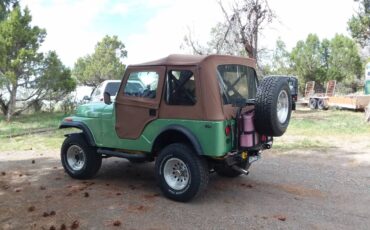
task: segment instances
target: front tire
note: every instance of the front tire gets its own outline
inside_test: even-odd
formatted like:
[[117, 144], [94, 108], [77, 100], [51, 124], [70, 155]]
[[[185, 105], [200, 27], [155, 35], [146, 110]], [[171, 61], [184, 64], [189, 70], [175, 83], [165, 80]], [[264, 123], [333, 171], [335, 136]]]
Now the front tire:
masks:
[[96, 149], [88, 145], [84, 138], [83, 134], [70, 134], [65, 140], [62, 146], [61, 151], [61, 158], [62, 164], [65, 170], [72, 178], [79, 179], [88, 179], [92, 177], [97, 173], [101, 166], [102, 160], [101, 155], [96, 152]]
[[186, 145], [177, 143], [166, 146], [160, 153], [155, 165], [157, 181], [162, 193], [167, 197], [173, 200], [184, 202], [188, 201], [200, 194], [204, 191], [208, 184], [209, 178], [209, 174], [207, 162], [202, 158], [195, 154], [193, 150]]

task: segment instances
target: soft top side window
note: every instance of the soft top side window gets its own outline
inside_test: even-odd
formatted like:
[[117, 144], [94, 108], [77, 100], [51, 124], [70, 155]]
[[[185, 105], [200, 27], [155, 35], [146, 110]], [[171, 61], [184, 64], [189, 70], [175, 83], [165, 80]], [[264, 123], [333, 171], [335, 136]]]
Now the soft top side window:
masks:
[[188, 106], [195, 105], [197, 100], [196, 96], [195, 81], [193, 72], [189, 70], [170, 70], [167, 72], [166, 83], [166, 87], [165, 100], [168, 105], [183, 105]]

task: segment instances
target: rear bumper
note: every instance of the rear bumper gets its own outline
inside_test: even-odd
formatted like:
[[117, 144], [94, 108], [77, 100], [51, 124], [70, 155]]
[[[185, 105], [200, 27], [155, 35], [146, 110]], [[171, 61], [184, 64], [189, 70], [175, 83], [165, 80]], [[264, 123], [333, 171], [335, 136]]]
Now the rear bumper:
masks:
[[261, 150], [257, 152], [248, 152], [244, 151], [240, 152], [235, 152], [229, 153], [225, 156], [224, 160], [226, 164], [226, 165], [230, 166], [237, 165], [243, 162], [247, 161], [249, 163], [247, 164], [252, 164], [254, 162], [258, 160], [262, 157], [262, 150]]
[[232, 151], [226, 154], [224, 158], [223, 158], [227, 165], [231, 166], [242, 162], [246, 161], [250, 164], [260, 159], [262, 155], [263, 150], [269, 149], [271, 148], [273, 143], [273, 139], [272, 137], [268, 137], [267, 141], [261, 143], [251, 148], [239, 148], [238, 150]]

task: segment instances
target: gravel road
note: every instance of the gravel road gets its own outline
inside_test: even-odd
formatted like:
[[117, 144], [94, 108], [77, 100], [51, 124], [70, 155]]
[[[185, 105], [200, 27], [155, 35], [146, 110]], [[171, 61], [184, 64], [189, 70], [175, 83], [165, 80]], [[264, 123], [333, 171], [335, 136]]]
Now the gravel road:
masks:
[[250, 175], [228, 180], [212, 173], [208, 189], [204, 195], [189, 203], [180, 203], [169, 200], [162, 196], [154, 180], [154, 163], [132, 164], [123, 159], [112, 158], [104, 160], [102, 168], [94, 179], [83, 181], [74, 180], [67, 176], [60, 164], [58, 151], [38, 152], [32, 151], [0, 152], [0, 229], [369, 229], [370, 223], [370, 162], [363, 159], [370, 159], [370, 152], [339, 148], [325, 149], [290, 151], [280, 153], [276, 150], [264, 151], [263, 158], [252, 166]]

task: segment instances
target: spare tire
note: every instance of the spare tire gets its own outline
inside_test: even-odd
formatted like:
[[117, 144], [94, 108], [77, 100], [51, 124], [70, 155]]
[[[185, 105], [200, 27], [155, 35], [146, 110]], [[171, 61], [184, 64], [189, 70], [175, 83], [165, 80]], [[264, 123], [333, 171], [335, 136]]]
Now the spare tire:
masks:
[[290, 120], [292, 103], [292, 99], [288, 83], [286, 78], [276, 77], [265, 77], [261, 82], [258, 88], [256, 97], [255, 112], [255, 126], [258, 133], [270, 136], [280, 136], [284, 134], [288, 126]]

